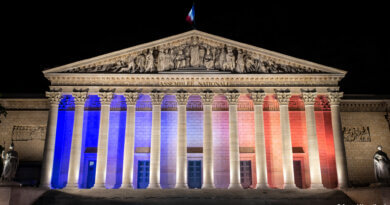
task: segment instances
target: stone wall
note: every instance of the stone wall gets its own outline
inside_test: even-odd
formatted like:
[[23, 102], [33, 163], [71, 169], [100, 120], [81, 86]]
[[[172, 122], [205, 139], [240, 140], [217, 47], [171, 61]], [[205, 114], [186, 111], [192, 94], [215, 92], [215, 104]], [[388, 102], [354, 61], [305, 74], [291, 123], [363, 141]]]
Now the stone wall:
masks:
[[[389, 127], [384, 116], [386, 112], [342, 112], [341, 115], [343, 128], [345, 127], [347, 131], [351, 129], [352, 131], [345, 134], [345, 144], [347, 159], [347, 164], [350, 182], [354, 185], [366, 185], [375, 182], [373, 163], [373, 156], [376, 151], [378, 145], [383, 145], [383, 151], [390, 154], [390, 136]], [[367, 126], [369, 129], [369, 133], [363, 134], [363, 126], [367, 131]], [[362, 134], [363, 139], [358, 135]], [[354, 128], [356, 132], [352, 132]], [[353, 134], [356, 138], [354, 139]]]

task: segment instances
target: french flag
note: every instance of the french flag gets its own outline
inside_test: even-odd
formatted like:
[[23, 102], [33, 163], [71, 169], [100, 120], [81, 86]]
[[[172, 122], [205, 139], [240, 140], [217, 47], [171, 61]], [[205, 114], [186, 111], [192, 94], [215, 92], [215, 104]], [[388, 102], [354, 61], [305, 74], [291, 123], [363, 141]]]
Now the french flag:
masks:
[[195, 12], [194, 5], [193, 5], [186, 18], [187, 19], [185, 20], [191, 24], [193, 24], [195, 19], [194, 20], [195, 14]]

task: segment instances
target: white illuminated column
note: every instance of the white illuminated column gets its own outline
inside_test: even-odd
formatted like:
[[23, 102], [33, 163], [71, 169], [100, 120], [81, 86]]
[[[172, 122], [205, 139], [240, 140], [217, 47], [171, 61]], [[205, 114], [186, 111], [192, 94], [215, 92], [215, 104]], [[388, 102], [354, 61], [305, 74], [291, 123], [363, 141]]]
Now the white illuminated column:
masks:
[[97, 155], [96, 168], [95, 183], [92, 189], [105, 189], [107, 162], [108, 137], [109, 129], [109, 121], [110, 107], [111, 101], [113, 97], [113, 92], [99, 92], [98, 95], [100, 99], [101, 107], [101, 112], [99, 129], [98, 144]]
[[177, 121], [178, 125], [177, 130], [177, 148], [176, 171], [176, 183], [175, 188], [188, 188], [187, 179], [187, 137], [186, 126], [187, 122], [186, 111], [186, 107], [189, 95], [188, 93], [182, 92], [176, 94], [176, 99], [178, 106], [178, 117]]
[[201, 93], [203, 108], [203, 174], [202, 172], [203, 180], [202, 189], [211, 189], [215, 188], [214, 181], [213, 157], [213, 151], [212, 147], [213, 147], [212, 124], [212, 106], [214, 93], [206, 92], [205, 93]]
[[283, 165], [284, 187], [284, 189], [292, 189], [296, 188], [294, 177], [293, 162], [292, 144], [291, 139], [290, 123], [288, 105], [291, 95], [289, 91], [284, 91], [276, 92], [277, 99], [279, 103], [280, 113], [280, 120], [281, 126], [282, 142], [283, 148], [282, 153]]
[[309, 166], [310, 170], [310, 174], [311, 188], [314, 189], [320, 189], [324, 188], [322, 182], [320, 162], [320, 157], [318, 148], [318, 144], [316, 128], [316, 124], [314, 108], [315, 101], [317, 94], [314, 92], [302, 92], [302, 99], [305, 105], [305, 113], [307, 133], [308, 147]]
[[328, 97], [331, 107], [332, 126], [334, 139], [335, 153], [336, 166], [338, 182], [338, 188], [342, 189], [348, 187], [348, 177], [346, 157], [345, 149], [344, 145], [344, 141], [341, 124], [340, 109], [340, 105], [339, 107], [341, 97], [343, 96], [343, 92], [329, 92]]
[[254, 105], [254, 110], [255, 132], [255, 143], [256, 165], [256, 172], [257, 182], [256, 189], [268, 189], [267, 170], [266, 151], [265, 138], [264, 129], [263, 106], [263, 102], [265, 97], [265, 93], [261, 92], [252, 92], [251, 95]]
[[133, 182], [133, 175], [134, 153], [135, 130], [135, 117], [136, 103], [139, 96], [139, 94], [135, 92], [128, 92], [124, 94], [124, 95], [126, 99], [127, 107], [126, 129], [125, 134], [125, 141], [123, 161], [123, 169], [122, 182], [121, 189], [132, 188]]
[[47, 96], [50, 104], [50, 107], [47, 126], [46, 139], [42, 164], [41, 179], [40, 187], [45, 188], [51, 188], [51, 182], [53, 166], [54, 157], [54, 153], [56, 133], [58, 113], [59, 104], [62, 98], [61, 92], [46, 92], [46, 98]]
[[155, 92], [156, 93], [151, 93], [149, 94], [151, 98], [152, 102], [152, 129], [151, 140], [150, 163], [150, 175], [149, 184], [147, 188], [150, 189], [160, 189], [160, 162], [161, 140], [161, 105], [164, 95], [163, 93], [159, 93]]
[[69, 163], [68, 180], [67, 184], [65, 188], [70, 189], [78, 189], [78, 184], [80, 173], [81, 148], [82, 144], [82, 131], [83, 127], [84, 109], [85, 102], [87, 98], [87, 92], [73, 92], [72, 95], [74, 98], [75, 106], [74, 123], [73, 128], [73, 132], [71, 144], [70, 156]]
[[225, 94], [226, 98], [229, 103], [229, 151], [230, 173], [230, 183], [228, 188], [231, 189], [242, 189], [242, 188], [240, 180], [240, 164], [239, 141], [238, 134], [237, 111], [237, 105], [240, 94], [241, 93], [234, 92], [230, 92]]

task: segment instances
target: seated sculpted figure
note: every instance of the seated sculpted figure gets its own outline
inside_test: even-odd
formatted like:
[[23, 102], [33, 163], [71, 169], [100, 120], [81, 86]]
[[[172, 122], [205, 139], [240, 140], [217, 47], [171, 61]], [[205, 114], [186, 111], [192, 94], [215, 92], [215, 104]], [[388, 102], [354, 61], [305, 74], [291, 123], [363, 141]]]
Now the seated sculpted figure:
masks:
[[375, 176], [377, 180], [377, 182], [385, 184], [390, 184], [390, 161], [386, 153], [382, 151], [382, 146], [379, 145], [377, 148], [378, 150], [374, 155], [374, 166]]
[[6, 182], [10, 182], [14, 179], [18, 165], [19, 161], [18, 157], [18, 153], [15, 151], [14, 150], [14, 146], [13, 142], [12, 142], [8, 152], [6, 154], [4, 149], [2, 152], [2, 156], [4, 167], [3, 166], [3, 171], [1, 177], [1, 181]]

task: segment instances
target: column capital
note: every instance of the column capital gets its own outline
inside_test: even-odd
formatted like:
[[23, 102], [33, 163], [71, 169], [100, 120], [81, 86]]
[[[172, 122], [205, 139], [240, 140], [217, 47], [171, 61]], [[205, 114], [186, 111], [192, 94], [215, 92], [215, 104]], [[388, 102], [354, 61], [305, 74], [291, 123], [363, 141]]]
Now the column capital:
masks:
[[127, 92], [125, 93], [124, 94], [124, 95], [127, 105], [136, 105], [136, 103], [139, 97], [139, 93], [137, 92]]
[[251, 97], [253, 101], [254, 105], [263, 105], [263, 103], [266, 95], [262, 90], [260, 91], [254, 91], [250, 92]]
[[190, 95], [186, 92], [182, 91], [184, 92], [179, 92], [175, 94], [176, 96], [176, 100], [179, 106], [180, 105], [186, 105], [188, 101], [188, 99]]
[[200, 97], [201, 95], [203, 105], [211, 105], [213, 102], [214, 93], [213, 93], [210, 91], [205, 91], [202, 93], [200, 93]]
[[99, 92], [98, 95], [99, 96], [101, 105], [110, 105], [111, 103], [112, 98], [113, 100], [114, 94], [113, 92], [112, 92]]
[[149, 93], [150, 99], [151, 97], [152, 105], [161, 105], [162, 102], [165, 94], [160, 92], [161, 91], [151, 91], [153, 92]]
[[302, 93], [301, 98], [303, 101], [306, 107], [308, 105], [313, 105], [315, 104], [315, 100], [317, 96], [317, 94], [315, 90], [301, 90]]
[[343, 92], [339, 92], [335, 91], [333, 92], [329, 92], [327, 96], [328, 96], [328, 99], [331, 105], [339, 105], [340, 103], [340, 101], [343, 95]]
[[288, 105], [290, 97], [291, 97], [291, 94], [289, 90], [288, 89], [284, 90], [276, 90], [275, 88], [276, 98], [279, 103], [279, 105]]
[[226, 97], [229, 104], [230, 105], [237, 105], [239, 97], [240, 97], [240, 93], [236, 90], [231, 90], [233, 91], [228, 91], [225, 93], [224, 94]]
[[53, 91], [48, 91], [50, 92], [46, 92], [46, 96], [48, 99], [50, 104], [54, 105], [58, 105], [61, 100], [63, 97], [61, 92]]
[[86, 100], [87, 100], [88, 94], [87, 92], [72, 92], [72, 96], [74, 97], [74, 101], [75, 105], [84, 105]]

